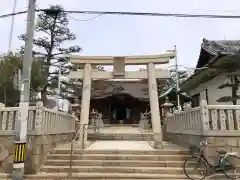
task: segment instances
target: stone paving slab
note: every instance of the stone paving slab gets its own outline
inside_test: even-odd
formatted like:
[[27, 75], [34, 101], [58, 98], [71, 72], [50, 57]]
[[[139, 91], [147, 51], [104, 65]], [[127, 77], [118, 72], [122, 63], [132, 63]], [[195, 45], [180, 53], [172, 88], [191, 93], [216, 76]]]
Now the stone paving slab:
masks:
[[[88, 172], [86, 173], [74, 173], [73, 172], [72, 177], [68, 177], [68, 173], [65, 173], [62, 172], [58, 173], [41, 173], [37, 175], [25, 175], [24, 180], [41, 180], [45, 179], [52, 180], [75, 180], [79, 179], [84, 180], [90, 180], [88, 179], [95, 180], [134, 180], [138, 179], [145, 180], [155, 179], [155, 180], [159, 179], [166, 180], [170, 179], [173, 180], [190, 180], [184, 175], [177, 175], [157, 174], [149, 175], [151, 174], [131, 173], [103, 173], [93, 173], [89, 174]], [[227, 178], [222, 175], [217, 175], [215, 177], [211, 177], [211, 178], [207, 177], [204, 179], [209, 180], [227, 180]], [[3, 173], [0, 173], [0, 179], [9, 180], [11, 180], [11, 175]]]
[[[115, 126], [111, 127], [106, 127], [98, 129], [100, 130], [100, 133], [113, 134], [125, 134], [123, 133], [130, 134], [142, 134], [142, 133], [138, 127], [122, 126]], [[94, 131], [92, 129], [87, 131], [90, 133], [93, 133]]]

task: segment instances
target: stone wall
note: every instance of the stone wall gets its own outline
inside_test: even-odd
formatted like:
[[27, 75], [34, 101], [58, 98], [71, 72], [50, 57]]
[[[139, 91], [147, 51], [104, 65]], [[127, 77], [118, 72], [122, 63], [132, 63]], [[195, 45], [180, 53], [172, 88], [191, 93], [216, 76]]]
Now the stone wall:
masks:
[[[38, 173], [41, 167], [44, 163], [47, 157], [56, 146], [58, 144], [65, 143], [71, 141], [73, 138], [73, 134], [75, 133], [66, 133], [64, 134], [59, 134], [30, 136], [28, 137], [27, 150], [28, 148], [27, 154], [25, 168], [26, 166], [25, 170], [27, 174], [33, 174]], [[8, 154], [2, 153], [2, 158], [1, 156], [1, 152], [0, 153], [0, 160], [2, 160], [0, 168], [0, 172], [9, 173], [13, 172], [12, 171], [13, 158], [14, 148], [14, 136], [0, 136], [0, 144], [4, 149], [8, 151]], [[3, 149], [0, 151], [4, 151]]]
[[204, 149], [204, 153], [208, 159], [210, 163], [216, 164], [218, 160], [217, 157], [220, 155], [215, 151], [220, 150], [224, 150], [228, 152], [236, 152], [240, 155], [240, 137], [238, 136], [203, 136], [197, 135], [183, 134], [171, 133], [167, 133], [164, 138], [167, 140], [184, 147], [188, 147], [191, 145], [195, 145], [199, 146], [200, 142], [204, 140], [209, 143], [208, 144]]

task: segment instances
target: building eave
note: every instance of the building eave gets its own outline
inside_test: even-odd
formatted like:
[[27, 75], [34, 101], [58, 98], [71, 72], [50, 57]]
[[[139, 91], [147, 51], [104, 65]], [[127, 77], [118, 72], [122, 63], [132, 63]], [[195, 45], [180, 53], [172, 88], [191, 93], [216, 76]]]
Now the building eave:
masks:
[[182, 83], [180, 85], [181, 92], [187, 91], [193, 88], [195, 88], [201, 83], [207, 82], [215, 77], [220, 73], [228, 71], [228, 72], [232, 71], [236, 71], [237, 68], [239, 68], [239, 60], [240, 44], [240, 40], [218, 40], [214, 41], [205, 39], [203, 39], [201, 46], [200, 54], [198, 60], [196, 67], [195, 73], [185, 81]]
[[209, 64], [212, 59], [220, 54], [223, 55], [230, 56], [235, 55], [239, 52], [240, 48], [240, 40], [217, 40], [211, 41], [213, 40], [208, 40], [204, 38], [202, 42], [201, 47], [200, 53], [196, 67], [196, 68], [200, 68], [205, 66], [205, 65]]
[[180, 85], [181, 92], [186, 92], [192, 89], [197, 87], [199, 84], [204, 83], [211, 80], [215, 77], [222, 73], [232, 73], [238, 70], [240, 67], [239, 57], [237, 53], [237, 55], [228, 55], [228, 56], [220, 54], [220, 55], [212, 59], [206, 68], [195, 72], [192, 76], [182, 83]]

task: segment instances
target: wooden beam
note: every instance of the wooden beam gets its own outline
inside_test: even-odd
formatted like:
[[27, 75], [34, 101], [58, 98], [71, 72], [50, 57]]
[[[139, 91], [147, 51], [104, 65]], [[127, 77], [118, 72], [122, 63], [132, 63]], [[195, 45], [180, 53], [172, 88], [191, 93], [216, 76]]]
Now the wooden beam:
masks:
[[[125, 76], [122, 78], [129, 79], [148, 79], [148, 76], [147, 71], [127, 71], [126, 73], [125, 71]], [[101, 71], [93, 70], [91, 77], [93, 79], [113, 79], [115, 78], [113, 72], [109, 71]], [[156, 70], [156, 78], [167, 79], [165, 78], [170, 78], [170, 72], [167, 70]], [[84, 72], [83, 70], [80, 70], [76, 71], [71, 71], [69, 76], [73, 79], [82, 79], [83, 77]]]
[[[164, 64], [169, 63], [169, 60], [175, 57], [175, 52], [170, 52], [172, 53], [166, 53], [157, 55], [153, 55], [135, 56], [117, 56], [117, 59], [118, 58], [122, 57], [121, 58], [125, 59], [125, 64], [128, 65], [142, 65], [150, 63], [159, 64]], [[114, 56], [83, 56], [75, 55], [71, 55], [69, 56], [71, 64], [86, 64], [86, 63], [102, 65], [113, 65], [113, 61], [116, 57]]]

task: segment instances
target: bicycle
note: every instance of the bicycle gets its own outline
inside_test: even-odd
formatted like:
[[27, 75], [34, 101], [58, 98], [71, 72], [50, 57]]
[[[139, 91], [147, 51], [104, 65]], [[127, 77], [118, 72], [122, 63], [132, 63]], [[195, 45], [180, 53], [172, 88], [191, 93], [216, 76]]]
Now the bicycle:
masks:
[[[200, 141], [200, 148], [193, 146], [190, 147], [190, 151], [194, 149], [195, 148], [197, 148], [198, 152], [201, 152], [197, 155], [198, 154], [192, 154], [192, 156], [187, 158], [185, 162], [184, 163], [184, 172], [187, 177], [192, 180], [203, 180], [208, 174], [208, 168], [212, 169], [216, 172], [220, 172], [224, 174], [227, 178], [234, 179], [236, 179], [240, 177], [240, 157], [234, 152], [227, 152], [223, 150], [217, 151], [216, 151], [219, 155], [219, 160], [217, 165], [213, 165], [209, 163], [203, 152], [204, 146], [208, 144], [206, 141], [202, 141], [201, 143]], [[194, 173], [195, 168], [199, 174]], [[231, 173], [228, 172], [232, 170], [235, 172]], [[190, 173], [194, 172], [192, 177]], [[234, 164], [229, 161], [233, 160]], [[188, 163], [190, 163], [190, 166], [188, 166]], [[190, 170], [190, 172], [187, 171]], [[235, 171], [238, 170], [238, 172]]]

